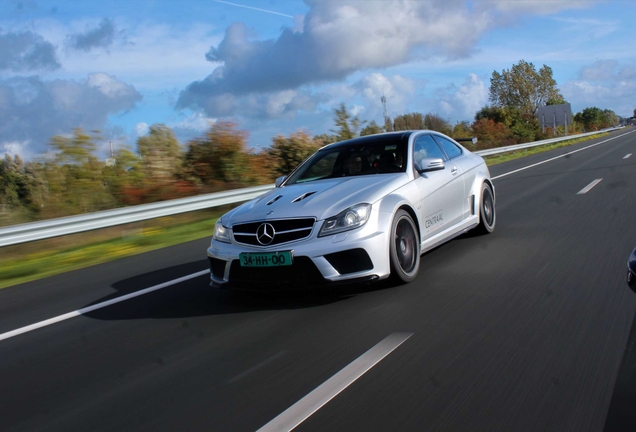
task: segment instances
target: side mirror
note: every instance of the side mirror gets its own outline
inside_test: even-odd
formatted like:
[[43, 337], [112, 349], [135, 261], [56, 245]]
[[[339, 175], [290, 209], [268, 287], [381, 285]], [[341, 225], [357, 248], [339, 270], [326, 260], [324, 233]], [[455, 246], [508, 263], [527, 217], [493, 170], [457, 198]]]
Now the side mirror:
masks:
[[284, 176], [278, 177], [275, 181], [275, 186], [276, 188], [280, 187], [281, 184], [286, 180], [287, 176], [286, 175]]
[[444, 161], [440, 158], [422, 158], [419, 163], [419, 167], [417, 167], [417, 170], [420, 174], [431, 171], [441, 170], [445, 169]]

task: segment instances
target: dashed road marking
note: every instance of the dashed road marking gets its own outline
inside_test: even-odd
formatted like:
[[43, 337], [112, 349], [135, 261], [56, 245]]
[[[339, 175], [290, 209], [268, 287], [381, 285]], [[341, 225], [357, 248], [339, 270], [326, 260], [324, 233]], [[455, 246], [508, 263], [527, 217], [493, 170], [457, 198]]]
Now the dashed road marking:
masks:
[[413, 333], [393, 333], [384, 339], [365, 353], [289, 408], [258, 430], [258, 432], [268, 432], [291, 431], [330, 401], [378, 363], [413, 335]]
[[580, 195], [585, 194], [588, 192], [599, 183], [603, 180], [601, 179], [596, 179], [582, 189], [576, 194]]

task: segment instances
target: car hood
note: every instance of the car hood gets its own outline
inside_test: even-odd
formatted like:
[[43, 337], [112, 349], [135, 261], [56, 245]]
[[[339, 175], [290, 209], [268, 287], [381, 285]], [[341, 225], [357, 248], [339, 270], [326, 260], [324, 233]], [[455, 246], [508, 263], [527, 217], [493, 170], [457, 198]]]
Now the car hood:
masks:
[[275, 189], [236, 208], [222, 217], [223, 225], [230, 227], [234, 224], [261, 220], [300, 217], [315, 217], [320, 220], [334, 216], [348, 207], [361, 203], [374, 203], [384, 196], [404, 185], [408, 180], [407, 173], [398, 173], [394, 174], [383, 174], [330, 179], [297, 184]]

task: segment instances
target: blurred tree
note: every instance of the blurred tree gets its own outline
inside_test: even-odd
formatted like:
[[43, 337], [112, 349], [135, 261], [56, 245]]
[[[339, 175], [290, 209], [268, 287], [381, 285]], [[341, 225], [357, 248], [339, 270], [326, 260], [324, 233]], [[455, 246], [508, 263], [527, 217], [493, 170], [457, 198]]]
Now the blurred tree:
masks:
[[512, 134], [516, 143], [524, 143], [534, 141], [542, 138], [541, 133], [541, 127], [538, 119], [535, 115], [524, 113], [519, 109], [512, 107], [508, 107], [504, 109], [505, 123]]
[[473, 132], [470, 125], [468, 121], [463, 121], [457, 123], [453, 128], [451, 136], [454, 138], [473, 138]]
[[387, 133], [388, 132], [394, 131], [393, 123], [390, 117], [386, 116], [384, 120], [384, 129]]
[[[117, 201], [118, 205], [123, 205], [138, 204], [150, 201], [146, 196], [146, 188], [151, 186], [146, 186], [146, 170], [142, 158], [126, 147], [117, 149], [114, 155], [115, 165], [106, 165], [103, 170], [104, 181], [109, 192]], [[137, 196], [137, 198], [131, 199], [130, 194]]]
[[297, 131], [296, 133], [292, 133], [288, 138], [282, 135], [278, 135], [272, 139], [272, 145], [269, 150], [269, 154], [272, 159], [274, 170], [276, 176], [288, 175], [294, 168], [320, 148], [322, 143], [311, 137], [309, 133], [302, 131]]
[[11, 155], [6, 154], [4, 159], [0, 163], [0, 213], [2, 213], [22, 207], [24, 200], [29, 196], [27, 181], [24, 171], [24, 167], [21, 159], [17, 154], [14, 160]]
[[383, 128], [378, 125], [375, 121], [372, 121], [360, 131], [360, 136], [363, 136], [377, 134], [384, 132]]
[[321, 134], [319, 135], [315, 135], [313, 138], [314, 141], [319, 144], [320, 147], [339, 141], [336, 135], [328, 134]]
[[233, 184], [237, 186], [247, 183], [246, 178], [249, 170], [248, 157], [246, 151], [247, 131], [236, 130], [237, 124], [230, 122], [215, 122], [204, 137], [190, 141], [188, 150], [185, 158], [186, 170], [190, 176], [205, 185]]
[[43, 212], [46, 217], [53, 217], [81, 213], [91, 212], [113, 208], [116, 204], [114, 199], [107, 189], [103, 176], [104, 163], [98, 160], [93, 154], [96, 149], [95, 139], [99, 139], [98, 131], [94, 131], [92, 136], [87, 134], [80, 128], [76, 128], [70, 137], [58, 135], [52, 138], [50, 144], [54, 151], [55, 159], [44, 163], [44, 176], [49, 189]]
[[574, 120], [582, 124], [585, 130], [590, 131], [594, 130], [598, 130], [602, 128], [605, 121], [605, 116], [604, 112], [600, 109], [596, 107], [588, 107], [583, 110], [579, 113], [574, 116]]
[[262, 151], [257, 153], [249, 152], [247, 154], [247, 160], [248, 168], [246, 180], [249, 184], [262, 184], [273, 183], [276, 177], [275, 171], [276, 165], [273, 159], [270, 155], [268, 151]]
[[618, 115], [616, 115], [614, 111], [609, 109], [604, 109], [603, 112], [605, 120], [604, 124], [602, 126], [603, 128], [608, 127], [614, 127], [618, 125], [620, 121], [620, 119]]
[[431, 113], [425, 115], [423, 123], [424, 128], [430, 130], [436, 131], [448, 135], [452, 135], [452, 128], [448, 121], [445, 120], [436, 114], [429, 114]]
[[344, 103], [341, 103], [339, 108], [334, 109], [335, 116], [334, 121], [337, 128], [336, 130], [332, 130], [336, 135], [337, 141], [341, 141], [353, 138], [357, 136], [361, 126], [366, 122], [362, 121], [356, 116], [352, 118], [352, 115], [348, 112]]
[[488, 119], [492, 120], [496, 123], [506, 123], [506, 117], [503, 108], [487, 105], [484, 107], [475, 114], [475, 121], [478, 121], [482, 119]]
[[553, 105], [566, 104], [568, 103], [559, 93], [559, 95], [555, 97], [551, 97], [551, 98], [547, 100], [546, 105]]
[[491, 119], [483, 118], [474, 122], [471, 127], [473, 131], [474, 136], [478, 138], [478, 148], [482, 149], [503, 146], [509, 144], [511, 133], [507, 126], [503, 123], [497, 123]]
[[393, 120], [392, 130], [396, 131], [407, 130], [415, 130], [428, 129], [425, 125], [424, 120], [421, 113], [410, 113], [395, 117]]
[[552, 69], [545, 65], [537, 72], [534, 65], [521, 59], [518, 63], [513, 65], [510, 70], [504, 69], [501, 74], [496, 71], [493, 72], [490, 82], [490, 92], [489, 99], [493, 105], [501, 108], [508, 107], [519, 109], [522, 114], [536, 115], [538, 108], [544, 105], [549, 101], [563, 100], [556, 83], [552, 76]]
[[152, 184], [160, 184], [175, 181], [180, 171], [182, 164], [181, 159], [182, 155], [182, 151], [178, 141], [169, 127], [163, 124], [155, 124], [150, 127], [148, 134], [138, 138], [137, 145], [139, 153], [143, 159], [144, 166], [146, 173], [146, 179]]

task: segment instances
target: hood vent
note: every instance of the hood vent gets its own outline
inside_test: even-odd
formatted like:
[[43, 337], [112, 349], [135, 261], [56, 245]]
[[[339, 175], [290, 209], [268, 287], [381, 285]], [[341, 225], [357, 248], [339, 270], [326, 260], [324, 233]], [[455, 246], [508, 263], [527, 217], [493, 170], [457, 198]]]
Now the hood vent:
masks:
[[270, 205], [272, 204], [281, 198], [282, 198], [282, 195], [279, 195], [277, 196], [268, 202], [266, 205]]
[[303, 200], [316, 193], [316, 191], [311, 191], [313, 192], [308, 192], [302, 195], [291, 201], [293, 203], [299, 202]]

